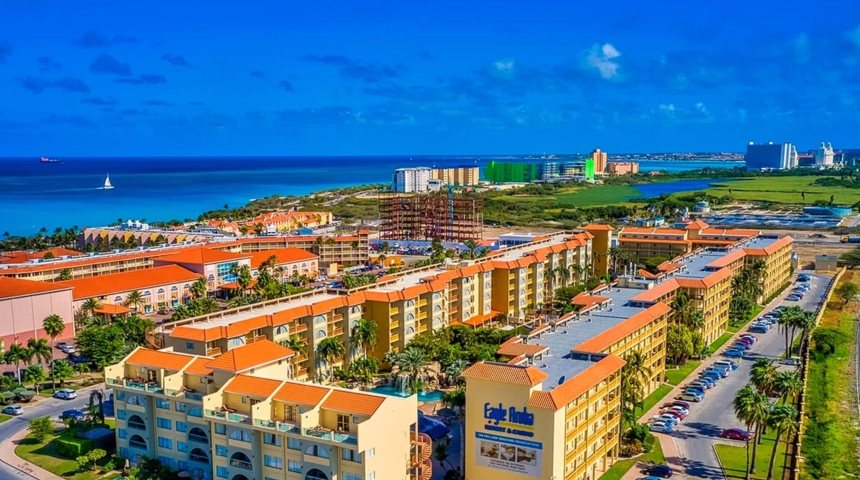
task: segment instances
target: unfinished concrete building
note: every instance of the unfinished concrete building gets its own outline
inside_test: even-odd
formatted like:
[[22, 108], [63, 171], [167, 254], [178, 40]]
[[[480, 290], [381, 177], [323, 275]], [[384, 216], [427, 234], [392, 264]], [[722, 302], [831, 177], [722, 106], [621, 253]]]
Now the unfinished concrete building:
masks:
[[412, 195], [396, 194], [388, 194], [380, 197], [380, 238], [387, 239], [418, 240], [430, 240], [438, 238], [444, 241], [456, 242], [465, 240], [482, 238], [482, 201], [479, 196], [467, 193], [457, 194], [450, 191], [444, 192]]

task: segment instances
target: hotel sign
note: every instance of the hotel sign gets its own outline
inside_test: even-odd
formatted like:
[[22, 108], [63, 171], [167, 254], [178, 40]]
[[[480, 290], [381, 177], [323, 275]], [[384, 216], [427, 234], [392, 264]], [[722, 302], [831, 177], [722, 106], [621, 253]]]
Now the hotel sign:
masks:
[[533, 437], [534, 414], [528, 411], [526, 406], [520, 410], [513, 406], [505, 408], [502, 403], [494, 405], [487, 402], [484, 406], [484, 417], [486, 421], [484, 428], [491, 431], [511, 434], [528, 437]]

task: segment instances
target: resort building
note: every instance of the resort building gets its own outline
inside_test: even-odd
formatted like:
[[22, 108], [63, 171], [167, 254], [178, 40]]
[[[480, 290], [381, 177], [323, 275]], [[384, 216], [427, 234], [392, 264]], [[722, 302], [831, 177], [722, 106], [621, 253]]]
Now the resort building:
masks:
[[463, 166], [461, 167], [433, 168], [431, 172], [431, 178], [440, 181], [443, 185], [464, 186], [475, 186], [479, 184], [480, 178], [479, 166]]
[[156, 459], [171, 470], [183, 472], [191, 478], [206, 479], [350, 480], [391, 479], [429, 480], [431, 472], [429, 436], [417, 433], [417, 396], [402, 398], [297, 382], [293, 378], [288, 362], [294, 352], [269, 341], [263, 340], [214, 357], [177, 353], [170, 350], [137, 349], [120, 362], [105, 369], [105, 381], [115, 392], [116, 438], [118, 454], [135, 464], [145, 457]]
[[489, 478], [511, 480], [529, 477], [585, 480], [598, 478], [617, 459], [620, 434], [620, 370], [628, 353], [639, 352], [651, 371], [651, 379], [644, 383], [646, 395], [658, 387], [664, 379], [666, 328], [674, 315], [669, 305], [680, 292], [686, 293], [693, 309], [702, 311], [705, 322], [703, 333], [707, 345], [716, 340], [725, 330], [731, 293], [731, 279], [736, 272], [762, 255], [768, 258], [759, 265], [766, 272], [765, 281], [782, 286], [789, 280], [791, 237], [756, 237], [737, 242], [729, 247], [711, 247], [680, 256], [662, 265], [658, 275], [622, 275], [613, 283], [576, 296], [572, 302], [578, 310], [551, 322], [537, 325], [526, 335], [511, 338], [497, 352], [505, 362], [480, 362], [466, 369], [466, 476], [468, 480]]
[[251, 266], [250, 254], [235, 253], [203, 247], [191, 248], [175, 254], [156, 257], [153, 262], [156, 267], [166, 265], [178, 265], [205, 278], [210, 292], [216, 291], [220, 288], [229, 288], [229, 284], [236, 281], [236, 275], [233, 271], [235, 267]]
[[331, 212], [321, 211], [301, 211], [294, 210], [290, 211], [279, 211], [263, 213], [243, 223], [246, 228], [246, 232], [253, 233], [258, 230], [263, 233], [275, 234], [276, 233], [286, 233], [293, 232], [301, 228], [309, 228], [313, 229], [328, 225], [333, 222], [333, 216]]
[[[78, 312], [85, 301], [96, 298], [100, 304], [124, 306], [143, 314], [155, 313], [187, 303], [191, 298], [191, 284], [202, 275], [177, 265], [167, 264], [166, 265], [145, 269], [56, 282], [47, 285], [70, 288], [72, 292], [74, 311]], [[130, 292], [139, 292], [143, 300], [140, 305], [126, 305]]]
[[304, 275], [312, 278], [316, 278], [319, 272], [319, 256], [306, 250], [291, 247], [289, 248], [284, 248], [258, 251], [250, 254], [252, 275], [256, 277], [259, 273], [260, 267], [271, 258], [274, 257], [274, 262], [271, 266], [281, 273], [281, 280], [287, 280], [291, 277], [296, 277]]
[[590, 159], [594, 161], [594, 171], [596, 175], [601, 175], [605, 174], [608, 161], [608, 154], [604, 152], [597, 148], [592, 151], [590, 155]]
[[0, 252], [0, 264], [22, 264], [30, 262], [38, 263], [45, 260], [76, 257], [84, 255], [82, 252], [61, 247], [57, 247], [39, 251], [22, 251]]
[[611, 175], [628, 175], [635, 174], [639, 173], [639, 166], [640, 166], [638, 162], [611, 162], [607, 164], [608, 174]]
[[0, 277], [0, 327], [0, 343], [7, 348], [14, 343], [25, 344], [31, 338], [50, 338], [43, 330], [43, 319], [53, 314], [59, 315], [66, 327], [60, 337], [64, 339], [73, 338], [75, 334], [74, 317], [71, 286]]
[[422, 193], [428, 191], [431, 178], [431, 169], [428, 167], [413, 167], [411, 168], [399, 168], [394, 171], [392, 187], [392, 192], [407, 193]]
[[647, 228], [625, 227], [618, 232], [617, 238], [619, 250], [633, 255], [635, 259], [642, 262], [652, 257], [663, 257], [670, 259], [686, 254], [701, 248], [730, 246], [742, 240], [754, 237], [761, 232], [757, 230], [739, 229], [711, 228], [707, 223], [701, 220], [696, 220], [681, 228]]

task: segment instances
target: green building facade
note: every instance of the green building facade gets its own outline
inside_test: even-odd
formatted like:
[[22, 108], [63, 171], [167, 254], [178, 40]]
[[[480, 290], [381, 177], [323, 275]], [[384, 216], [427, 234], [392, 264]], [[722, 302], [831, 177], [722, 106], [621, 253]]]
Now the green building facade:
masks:
[[531, 163], [509, 162], [501, 162], [491, 161], [483, 168], [484, 180], [494, 183], [515, 183], [532, 182], [538, 180], [538, 165]]

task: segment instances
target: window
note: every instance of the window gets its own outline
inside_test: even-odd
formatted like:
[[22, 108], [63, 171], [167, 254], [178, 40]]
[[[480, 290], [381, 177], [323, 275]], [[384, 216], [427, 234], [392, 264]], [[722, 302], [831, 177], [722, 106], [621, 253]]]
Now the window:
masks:
[[169, 409], [171, 408], [171, 404], [170, 400], [158, 398], [156, 400], [156, 404], [157, 408], [164, 409]]
[[220, 478], [228, 478], [229, 473], [227, 468], [222, 466], [218, 466], [217, 468], [216, 466], [216, 476]]
[[116, 414], [117, 419], [123, 420], [126, 419], [126, 411], [122, 410], [118, 410], [117, 409]]
[[117, 391], [116, 394], [116, 399], [120, 401], [124, 401], [126, 397], [126, 396], [125, 392], [121, 391]]
[[287, 325], [280, 325], [275, 328], [274, 334], [277, 336], [281, 335], [285, 335], [289, 333], [289, 329]]
[[228, 350], [236, 348], [245, 344], [245, 338], [243, 337], [238, 337], [234, 338], [228, 339], [227, 346]]
[[230, 466], [247, 470], [252, 470], [253, 468], [249, 457], [245, 454], [241, 452], [235, 452], [231, 457], [230, 462]]
[[282, 437], [276, 434], [268, 433], [264, 433], [263, 439], [263, 443], [280, 447], [282, 444]]
[[221, 435], [226, 435], [226, 426], [223, 424], [217, 424], [216, 422], [215, 427], [215, 433]]
[[283, 460], [281, 457], [266, 455], [264, 455], [264, 466], [277, 469], [283, 469]]
[[325, 473], [318, 469], [314, 468], [314, 469], [310, 470], [305, 477], [305, 480], [329, 480]]
[[363, 480], [363, 477], [359, 474], [344, 472], [343, 476], [343, 480]]
[[208, 436], [206, 432], [204, 432], [201, 428], [195, 427], [189, 431], [188, 435], [188, 439], [195, 442], [208, 444], [209, 442]]
[[367, 458], [373, 458], [375, 455], [375, 448], [371, 448], [367, 450], [366, 454]]
[[330, 458], [330, 452], [328, 448], [323, 446], [315, 445], [311, 445], [305, 449], [305, 454], [322, 458]]
[[139, 415], [133, 415], [128, 418], [127, 425], [130, 428], [138, 430], [146, 430], [146, 424]]
[[349, 415], [337, 414], [337, 429], [344, 432], [350, 432], [350, 419]]
[[301, 450], [301, 441], [298, 439], [290, 437], [288, 437], [287, 447], [290, 449], [295, 450]]
[[252, 439], [252, 436], [250, 432], [243, 430], [236, 429], [230, 432], [229, 437], [230, 439], [242, 441], [251, 443]]
[[376, 478], [375, 471], [371, 471], [367, 476], [367, 480], [376, 480]]
[[186, 342], [186, 350], [194, 350], [195, 346], [195, 343], [193, 342]]
[[158, 459], [159, 462], [166, 467], [167, 467], [172, 470], [175, 468], [175, 461], [169, 457], [159, 456]]
[[285, 420], [291, 422], [295, 422], [297, 416], [296, 407], [292, 405], [284, 405], [284, 416]]
[[186, 443], [181, 441], [177, 441], [177, 451], [182, 452], [187, 452], [187, 445]]
[[318, 315], [313, 318], [313, 322], [315, 325], [322, 324], [327, 322], [327, 317], [324, 315]]
[[172, 423], [170, 419], [163, 418], [161, 417], [157, 417], [157, 424], [158, 428], [166, 429], [168, 430], [172, 429]]
[[172, 449], [173, 443], [171, 439], [164, 437], [158, 437], [158, 446], [159, 448]]
[[117, 431], [118, 437], [121, 439], [126, 439], [127, 437], [127, 431], [126, 429], [118, 428]]
[[215, 447], [215, 451], [217, 456], [226, 457], [228, 456], [228, 450], [226, 446], [220, 445], [216, 445]]
[[297, 461], [289, 460], [288, 461], [288, 471], [295, 473], [301, 473], [302, 471], [302, 463]]
[[186, 432], [187, 428], [187, 424], [185, 422], [177, 421], [176, 420], [175, 428], [177, 432]]
[[350, 449], [343, 448], [341, 451], [343, 460], [347, 460], [353, 462], [360, 463], [361, 461], [360, 455], [357, 451]]
[[129, 446], [132, 447], [145, 450], [147, 449], [146, 443], [141, 436], [137, 435], [133, 435], [129, 440]]
[[198, 417], [202, 417], [202, 408], [197, 406], [195, 406], [188, 409], [187, 414], [189, 416]]
[[175, 409], [178, 412], [186, 412], [187, 408], [187, 405], [184, 403], [180, 402], [176, 402]]
[[325, 337], [326, 337], [326, 331], [324, 330], [319, 330], [315, 333], [315, 337], [318, 339], [321, 339]]

